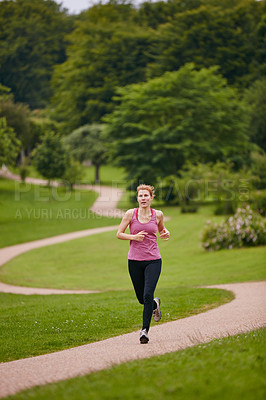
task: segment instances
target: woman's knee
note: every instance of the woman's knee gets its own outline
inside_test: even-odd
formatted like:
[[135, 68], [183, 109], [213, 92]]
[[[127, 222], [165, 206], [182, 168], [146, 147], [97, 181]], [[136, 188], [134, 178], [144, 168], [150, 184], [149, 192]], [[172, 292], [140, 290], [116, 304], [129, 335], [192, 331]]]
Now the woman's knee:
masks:
[[152, 303], [153, 301], [153, 294], [151, 293], [147, 292], [145, 293], [144, 294], [144, 303]]

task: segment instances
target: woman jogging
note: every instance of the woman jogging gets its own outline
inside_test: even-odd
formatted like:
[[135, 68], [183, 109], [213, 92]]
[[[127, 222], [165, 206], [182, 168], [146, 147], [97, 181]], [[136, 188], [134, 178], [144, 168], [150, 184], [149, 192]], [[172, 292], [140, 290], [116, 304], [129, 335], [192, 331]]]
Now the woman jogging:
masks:
[[[163, 220], [163, 212], [150, 208], [154, 195], [154, 187], [144, 184], [137, 187], [137, 200], [139, 204], [139, 208], [129, 209], [125, 214], [118, 229], [117, 238], [124, 240], [130, 240], [130, 247], [128, 255], [128, 263], [129, 273], [135, 290], [136, 296], [140, 304], [144, 304], [143, 315], [143, 325], [140, 334], [140, 344], [148, 343], [149, 340], [148, 333], [150, 325], [151, 317], [157, 322], [161, 319], [160, 302], [160, 298], [153, 298], [155, 289], [160, 275], [162, 262], [161, 257], [157, 243], [157, 228], [161, 239], [169, 240], [170, 235], [169, 231], [165, 228]], [[130, 234], [126, 234], [125, 231], [128, 226], [130, 227]]]

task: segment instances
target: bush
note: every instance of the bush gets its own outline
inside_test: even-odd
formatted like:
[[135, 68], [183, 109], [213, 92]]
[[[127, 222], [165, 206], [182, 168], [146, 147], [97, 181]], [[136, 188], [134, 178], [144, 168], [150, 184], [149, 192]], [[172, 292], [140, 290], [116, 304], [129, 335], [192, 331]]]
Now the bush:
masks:
[[223, 215], [234, 214], [236, 211], [236, 206], [234, 202], [230, 201], [225, 201], [223, 202], [219, 202], [214, 211], [214, 214], [217, 215]]
[[181, 213], [196, 213], [198, 211], [198, 207], [195, 205], [183, 205], [181, 208]]
[[250, 201], [251, 203], [251, 208], [260, 214], [265, 217], [266, 215], [266, 190], [260, 190], [258, 191], [252, 192]]
[[217, 223], [206, 222], [207, 225], [202, 235], [202, 247], [207, 250], [211, 251], [216, 250], [237, 248], [251, 246], [266, 245], [266, 235], [265, 220], [257, 213], [252, 210], [248, 204], [246, 207], [237, 209], [235, 215], [218, 225]]

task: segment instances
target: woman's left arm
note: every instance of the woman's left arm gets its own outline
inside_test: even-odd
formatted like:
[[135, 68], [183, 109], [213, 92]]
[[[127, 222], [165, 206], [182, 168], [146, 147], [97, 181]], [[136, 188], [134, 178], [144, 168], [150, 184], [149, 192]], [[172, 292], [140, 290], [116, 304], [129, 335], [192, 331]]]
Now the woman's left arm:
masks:
[[168, 239], [169, 241], [170, 233], [165, 227], [164, 224], [164, 219], [163, 212], [161, 211], [156, 211], [156, 216], [158, 219], [158, 229], [161, 240], [162, 239], [167, 241]]

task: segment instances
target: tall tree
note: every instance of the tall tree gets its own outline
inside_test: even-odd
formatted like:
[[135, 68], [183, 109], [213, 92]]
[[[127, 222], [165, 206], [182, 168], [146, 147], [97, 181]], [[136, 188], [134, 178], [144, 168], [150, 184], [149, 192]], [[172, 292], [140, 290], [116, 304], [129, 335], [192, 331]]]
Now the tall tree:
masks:
[[266, 26], [262, 23], [265, 13], [265, 5], [255, 0], [226, 0], [219, 2], [212, 0], [207, 0], [203, 2], [198, 2], [198, 7], [180, 9], [171, 17], [167, 23], [161, 25], [156, 31], [157, 37], [156, 45], [151, 51], [154, 56], [154, 62], [149, 65], [148, 76], [160, 76], [163, 72], [176, 70], [187, 63], [192, 61], [199, 68], [218, 65], [220, 73], [226, 78], [229, 84], [245, 87], [260, 73], [260, 63], [266, 62], [262, 58], [263, 46], [265, 42], [263, 35]]
[[262, 148], [266, 152], [266, 78], [259, 80], [255, 81], [253, 85], [245, 92], [244, 98], [247, 104], [247, 112], [250, 116], [249, 130], [248, 130], [252, 141]]
[[31, 108], [39, 108], [46, 105], [51, 95], [50, 81], [54, 65], [65, 61], [66, 34], [72, 30], [72, 21], [73, 17], [68, 16], [55, 1], [49, 0], [3, 0], [0, 5], [0, 82], [12, 89], [14, 96], [16, 102], [21, 102], [29, 104]]
[[71, 44], [68, 49], [68, 58], [66, 62], [56, 68], [53, 80], [55, 94], [53, 98], [54, 109], [54, 118], [62, 122], [62, 131], [69, 133], [83, 125], [99, 122], [104, 114], [112, 111], [113, 107], [112, 97], [117, 86], [124, 86], [128, 84], [145, 80], [146, 66], [151, 59], [148, 52], [152, 38], [152, 29], [141, 27], [135, 21], [136, 12], [130, 4], [120, 4], [113, 2], [104, 5], [100, 4], [94, 6], [83, 14], [75, 30], [70, 36]]
[[152, 79], [145, 83], [132, 85], [117, 90], [117, 99], [119, 103], [113, 113], [103, 118], [107, 124], [107, 131], [112, 143], [112, 158], [128, 172], [128, 176], [136, 181], [142, 179], [154, 183], [157, 178], [177, 173], [186, 160], [197, 162], [213, 162], [217, 160], [224, 161], [238, 156], [242, 158], [243, 163], [247, 162], [249, 151], [248, 137], [246, 133], [247, 125], [245, 109], [239, 101], [234, 90], [226, 85], [226, 81], [217, 73], [215, 68], [197, 70], [189, 63], [178, 71], [165, 73], [162, 77]]

